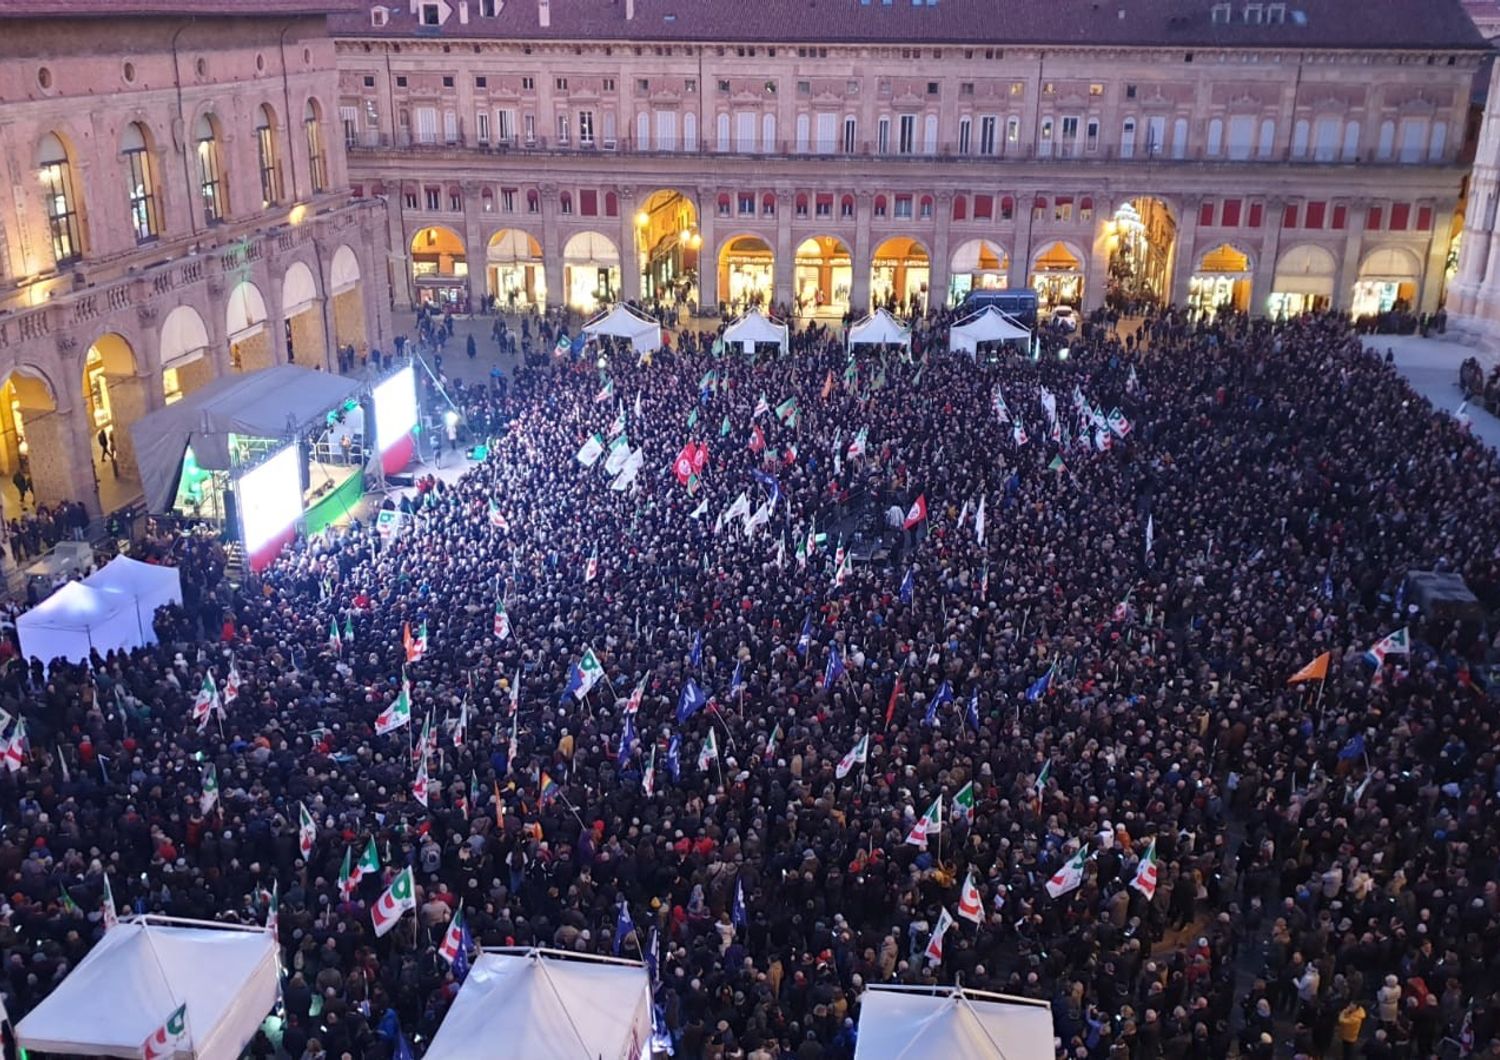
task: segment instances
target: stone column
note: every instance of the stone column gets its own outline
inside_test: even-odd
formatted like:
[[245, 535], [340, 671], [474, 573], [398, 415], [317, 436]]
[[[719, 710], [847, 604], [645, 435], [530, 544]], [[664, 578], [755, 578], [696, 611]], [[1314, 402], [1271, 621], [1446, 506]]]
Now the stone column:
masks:
[[852, 277], [850, 301], [853, 318], [858, 320], [870, 311], [871, 301], [872, 247], [871, 220], [873, 205], [873, 196], [868, 190], [861, 190], [856, 193], [856, 224], [854, 245], [852, 249]]
[[1181, 306], [1187, 304], [1191, 277], [1197, 260], [1198, 252], [1196, 237], [1201, 196], [1196, 195], [1181, 196], [1181, 216], [1174, 249], [1174, 257], [1170, 290], [1166, 293], [1167, 301]]
[[[1280, 243], [1282, 230], [1283, 206], [1281, 199], [1267, 199], [1264, 205], [1262, 244], [1252, 280], [1251, 303], [1251, 314], [1261, 314], [1267, 311], [1269, 297], [1274, 293], [1275, 276], [1280, 253]], [[1364, 209], [1362, 203], [1351, 202], [1347, 208], [1350, 217]]]
[[562, 255], [563, 243], [559, 228], [558, 211], [559, 188], [555, 184], [547, 183], [540, 186], [543, 223], [542, 245], [548, 306], [556, 305], [566, 309], [567, 303]]
[[1352, 288], [1358, 276], [1367, 211], [1361, 209], [1349, 215], [1343, 255], [1338, 258], [1335, 270], [1333, 304], [1334, 308], [1346, 312], [1352, 304]]
[[1108, 271], [1113, 231], [1111, 224], [1113, 213], [1112, 204], [1106, 196], [1094, 196], [1095, 216], [1092, 239], [1089, 250], [1088, 281], [1085, 285], [1082, 312], [1086, 314], [1103, 307], [1107, 290]]
[[471, 312], [477, 313], [487, 292], [487, 249], [482, 232], [481, 194], [483, 185], [477, 181], [465, 181], [461, 185], [464, 218], [463, 233], [465, 248], [465, 258], [468, 270], [467, 289]]
[[92, 466], [92, 437], [86, 421], [86, 412], [81, 401], [70, 408], [25, 417], [29, 467], [37, 504], [52, 505], [65, 500], [82, 501], [93, 516], [100, 513], [97, 483]]
[[698, 301], [701, 311], [712, 311], [716, 309], [719, 297], [718, 286], [718, 248], [716, 231], [717, 215], [717, 188], [699, 187], [697, 191], [697, 215], [702, 241], [698, 257]]
[[140, 478], [130, 426], [153, 410], [150, 393], [153, 389], [159, 394], [161, 388], [152, 386], [158, 377], [142, 375], [115, 376], [107, 375], [105, 380], [108, 391], [113, 423], [113, 441], [121, 476], [136, 481]]
[[1448, 235], [1452, 226], [1454, 211], [1450, 208], [1435, 209], [1431, 238], [1425, 263], [1423, 280], [1419, 289], [1417, 312], [1436, 312], [1441, 302], [1447, 267]]
[[323, 299], [314, 299], [290, 318], [292, 343], [289, 355], [294, 354], [298, 365], [305, 367], [315, 367], [320, 365], [326, 370], [331, 370], [329, 345], [324, 326]]
[[953, 192], [940, 190], [935, 197], [935, 228], [929, 264], [929, 284], [926, 302], [929, 308], [933, 305], [944, 306], [948, 303], [951, 257], [950, 245]]
[[776, 208], [776, 236], [773, 269], [773, 306], [790, 307], [793, 301], [793, 294], [795, 267], [795, 248], [792, 237], [793, 194], [790, 189], [778, 187], [774, 192]]
[[620, 254], [620, 288], [616, 296], [626, 301], [641, 299], [644, 287], [643, 277], [644, 263], [643, 248], [640, 243], [635, 222], [637, 207], [636, 189], [632, 186], [616, 187], [619, 214], [618, 243]]
[[1021, 189], [1016, 194], [1015, 239], [1011, 254], [1008, 287], [1023, 289], [1029, 287], [1029, 277], [1032, 254], [1032, 219], [1036, 193], [1035, 189]]

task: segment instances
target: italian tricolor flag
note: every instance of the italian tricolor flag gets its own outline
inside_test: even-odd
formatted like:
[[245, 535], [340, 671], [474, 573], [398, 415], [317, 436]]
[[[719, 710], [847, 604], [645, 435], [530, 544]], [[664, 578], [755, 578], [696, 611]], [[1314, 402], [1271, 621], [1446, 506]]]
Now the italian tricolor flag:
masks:
[[922, 816], [918, 818], [905, 840], [905, 843], [926, 848], [928, 837], [937, 834], [941, 831], [941, 821], [942, 799], [941, 794]]
[[377, 717], [375, 725], [377, 735], [384, 735], [411, 723], [411, 705], [409, 681], [403, 679], [401, 689], [395, 701]]
[[392, 929], [407, 911], [416, 911], [413, 874], [411, 868], [407, 867], [396, 877], [372, 908], [372, 920], [377, 937], [382, 937]]
[[1088, 856], [1087, 848], [1080, 848], [1076, 855], [1063, 865], [1045, 884], [1048, 894], [1055, 899], [1073, 891], [1081, 885]]
[[1148, 901], [1153, 899], [1157, 887], [1158, 877], [1158, 863], [1156, 849], [1156, 839], [1153, 838], [1144, 857], [1139, 862], [1135, 875], [1130, 885], [1140, 891]]
[[508, 638], [511, 630], [510, 621], [503, 602], [496, 602], [493, 623], [493, 636], [502, 641]]

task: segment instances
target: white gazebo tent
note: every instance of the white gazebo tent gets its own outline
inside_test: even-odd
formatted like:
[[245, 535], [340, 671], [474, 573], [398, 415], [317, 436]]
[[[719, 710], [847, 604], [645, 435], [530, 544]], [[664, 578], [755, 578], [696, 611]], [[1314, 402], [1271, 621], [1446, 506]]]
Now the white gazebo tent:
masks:
[[974, 354], [979, 343], [1011, 340], [1030, 343], [1031, 332], [993, 306], [988, 306], [979, 312], [952, 326], [950, 330], [949, 347], [952, 352], [962, 351]]
[[651, 987], [644, 965], [638, 962], [574, 954], [547, 949], [499, 948], [481, 950], [426, 1054], [428, 1060], [457, 1060], [480, 1056], [508, 1055], [535, 1060], [576, 1060], [581, 1057], [635, 1060], [649, 1044], [651, 1032]]
[[588, 337], [608, 336], [628, 339], [637, 353], [655, 352], [661, 345], [661, 325], [654, 320], [644, 317], [622, 304], [617, 304], [584, 325], [583, 332]]
[[144, 645], [133, 599], [121, 593], [102, 591], [79, 582], [69, 582], [39, 604], [21, 615], [16, 622], [22, 654], [26, 657], [37, 657], [47, 664], [59, 657], [76, 662], [86, 661], [91, 651], [130, 650]]
[[855, 1060], [892, 1060], [922, 1056], [961, 1058], [965, 1060], [1055, 1060], [1054, 1031], [1050, 1008], [1045, 1002], [955, 987], [870, 986], [861, 996]]
[[849, 347], [864, 344], [879, 344], [902, 345], [910, 349], [911, 329], [903, 325], [883, 308], [877, 308], [873, 313], [850, 327], [846, 340]]
[[194, 1060], [236, 1060], [276, 1003], [279, 974], [275, 941], [267, 929], [161, 917], [128, 918], [106, 934], [56, 989], [14, 1028], [20, 1046], [30, 1051], [59, 1054], [140, 1058], [144, 1041], [181, 1005], [186, 1005], [188, 1047]]
[[788, 338], [789, 330], [786, 324], [764, 315], [757, 309], [752, 309], [743, 316], [729, 325], [722, 336], [725, 344], [740, 343], [744, 354], [752, 354], [757, 343], [776, 343], [783, 354], [787, 353], [789, 348]]
[[142, 644], [150, 644], [156, 641], [153, 624], [156, 610], [163, 605], [182, 602], [180, 572], [174, 567], [144, 563], [122, 555], [116, 557], [108, 564], [83, 580], [83, 584], [99, 591], [122, 594], [133, 603]]

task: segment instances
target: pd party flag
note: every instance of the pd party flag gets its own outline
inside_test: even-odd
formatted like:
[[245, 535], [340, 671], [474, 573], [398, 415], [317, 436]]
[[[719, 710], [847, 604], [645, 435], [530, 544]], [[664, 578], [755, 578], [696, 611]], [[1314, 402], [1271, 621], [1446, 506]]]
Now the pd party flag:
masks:
[[407, 725], [411, 722], [411, 705], [409, 681], [403, 678], [401, 688], [395, 701], [376, 718], [375, 727], [377, 735], [383, 735]]
[[350, 875], [351, 891], [353, 886], [361, 882], [365, 876], [379, 873], [381, 864], [373, 836], [367, 840], [367, 845], [358, 862], [354, 865]]
[[204, 768], [201, 781], [200, 808], [201, 813], [206, 816], [217, 805], [219, 798], [219, 784], [217, 778], [216, 766], [212, 763], [208, 763]]
[[905, 840], [905, 843], [921, 847], [926, 847], [929, 836], [938, 834], [941, 830], [941, 819], [942, 799], [941, 794], [929, 807], [925, 813], [917, 819]]
[[1156, 840], [1154, 836], [1145, 855], [1140, 861], [1130, 885], [1138, 890], [1149, 900], [1153, 899], [1157, 887], [1158, 875], [1158, 864], [1156, 850]]
[[511, 630], [510, 620], [503, 602], [497, 601], [495, 608], [493, 622], [493, 635], [499, 640], [503, 641], [509, 637]]
[[946, 933], [955, 923], [954, 919], [945, 908], [940, 909], [940, 915], [924, 953], [925, 957], [934, 962], [941, 962], [943, 955], [943, 938]]
[[570, 692], [578, 701], [584, 699], [591, 690], [603, 677], [602, 665], [591, 648], [587, 648], [577, 664], [571, 668], [568, 683], [564, 693], [564, 700]]
[[921, 494], [913, 503], [906, 514], [903, 524], [905, 529], [911, 529], [926, 519], [927, 515], [927, 504], [925, 500], [925, 494]]
[[841, 780], [850, 773], [855, 765], [867, 761], [869, 736], [865, 733], [856, 743], [846, 755], [841, 759], [836, 768], [836, 778]]
[[143, 1060], [163, 1060], [174, 1055], [187, 1035], [186, 1004], [182, 1004], [170, 1014], [161, 1026], [156, 1029], [142, 1044]]
[[1073, 891], [1081, 885], [1087, 860], [1087, 848], [1080, 848], [1076, 855], [1068, 861], [1046, 882], [1045, 887], [1049, 895], [1055, 899]]
[[306, 808], [305, 804], [299, 803], [299, 847], [303, 860], [309, 858], [315, 846], [317, 835], [317, 827], [315, 821]]
[[1287, 684], [1291, 684], [1309, 681], [1319, 681], [1326, 680], [1331, 655], [1331, 651], [1325, 651], [1288, 678]]
[[439, 950], [439, 955], [451, 965], [456, 963], [461, 953], [465, 952], [464, 939], [466, 928], [462, 906], [461, 904], [449, 925]]
[[106, 872], [103, 878], [103, 922], [106, 932], [119, 924], [118, 911], [113, 896], [108, 873]]
[[963, 882], [958, 905], [958, 915], [977, 924], [982, 923], [983, 919], [983, 905], [981, 896], [975, 883], [973, 869], [970, 868]]
[[975, 793], [974, 784], [971, 779], [953, 796], [953, 813], [956, 818], [967, 818], [973, 814], [975, 802]]
[[409, 866], [400, 872], [372, 908], [372, 920], [377, 937], [382, 937], [397, 924], [405, 912], [415, 910], [414, 882], [412, 870]]
[[708, 734], [701, 747], [697, 762], [698, 768], [705, 771], [710, 764], [718, 759], [719, 755], [714, 728], [710, 728]]
[[1408, 629], [1404, 627], [1388, 635], [1371, 647], [1365, 654], [1365, 659], [1373, 664], [1377, 669], [1382, 666], [1385, 658], [1388, 654], [1409, 654], [1410, 649]]

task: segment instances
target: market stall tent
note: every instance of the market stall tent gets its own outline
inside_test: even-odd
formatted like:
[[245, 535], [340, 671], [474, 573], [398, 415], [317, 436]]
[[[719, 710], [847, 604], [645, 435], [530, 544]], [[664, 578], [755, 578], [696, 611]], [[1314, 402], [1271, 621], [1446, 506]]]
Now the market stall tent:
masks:
[[92, 649], [104, 654], [112, 650], [128, 650], [144, 645], [134, 601], [126, 594], [102, 591], [79, 582], [69, 582], [39, 604], [21, 615], [16, 622], [22, 656], [39, 658], [46, 664], [59, 657], [76, 662], [87, 661]]
[[251, 1040], [277, 1000], [279, 972], [275, 941], [267, 929], [161, 917], [128, 918], [109, 931], [52, 993], [15, 1027], [20, 1047], [34, 1052], [140, 1058], [144, 1041], [181, 1005], [185, 1004], [189, 1051], [196, 1060], [234, 1060]]
[[783, 354], [788, 353], [788, 327], [785, 323], [769, 318], [756, 309], [752, 309], [726, 328], [723, 337], [725, 344], [740, 343], [744, 353], [751, 354], [758, 343], [776, 343]]
[[[599, 1057], [615, 1060], [638, 1059], [651, 1039], [651, 990], [645, 967], [638, 962], [573, 954], [547, 949], [501, 948], [481, 950], [426, 1053], [427, 1060], [467, 1060], [472, 1057], [505, 1055], [535, 1060], [574, 1060]], [[504, 1049], [497, 1049], [496, 1042], [504, 1040]]]
[[879, 308], [868, 316], [850, 327], [847, 337], [847, 346], [864, 344], [889, 344], [910, 347], [911, 337], [911, 329], [903, 325], [886, 310]]
[[144, 563], [122, 555], [116, 557], [108, 564], [83, 580], [83, 584], [96, 590], [121, 594], [130, 600], [135, 611], [142, 644], [155, 643], [154, 620], [157, 609], [168, 604], [180, 604], [182, 600], [180, 573], [176, 567]]
[[1031, 332], [993, 306], [988, 306], [981, 311], [952, 326], [950, 330], [949, 347], [954, 352], [963, 351], [973, 354], [979, 342], [1012, 341], [1030, 342]]
[[871, 986], [861, 995], [855, 1060], [893, 1060], [918, 1057], [942, 1057], [954, 1060], [1055, 1060], [1054, 1032], [1050, 1006], [1045, 1002], [956, 987], [914, 987], [892, 986]]
[[605, 336], [628, 339], [637, 353], [655, 352], [661, 346], [661, 325], [656, 321], [643, 316], [621, 303], [617, 304], [584, 325], [583, 332], [588, 337]]

